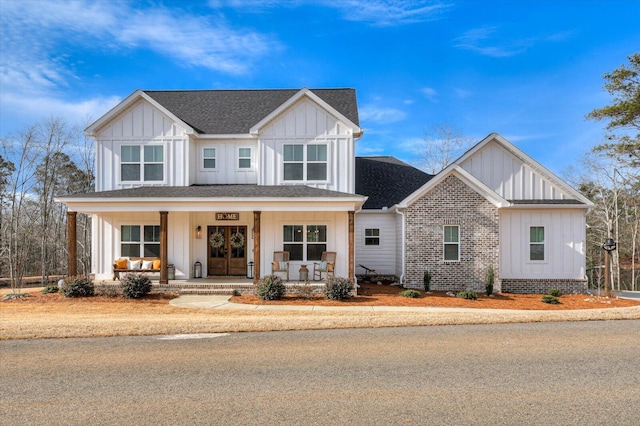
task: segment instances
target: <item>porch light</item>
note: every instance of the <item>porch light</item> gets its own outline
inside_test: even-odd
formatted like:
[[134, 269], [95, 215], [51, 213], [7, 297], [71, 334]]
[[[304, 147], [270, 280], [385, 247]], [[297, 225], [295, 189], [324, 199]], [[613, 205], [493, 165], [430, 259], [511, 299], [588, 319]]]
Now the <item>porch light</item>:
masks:
[[195, 232], [196, 239], [201, 239], [202, 237], [202, 228], [199, 224], [196, 228], [196, 234]]

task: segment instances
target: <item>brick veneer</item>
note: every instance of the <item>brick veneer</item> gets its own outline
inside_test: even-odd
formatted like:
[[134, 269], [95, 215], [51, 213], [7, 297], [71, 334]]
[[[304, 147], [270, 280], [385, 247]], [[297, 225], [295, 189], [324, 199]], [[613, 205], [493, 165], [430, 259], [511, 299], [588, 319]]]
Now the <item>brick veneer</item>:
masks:
[[585, 294], [587, 291], [587, 280], [551, 279], [501, 279], [501, 291], [505, 293], [546, 293], [551, 289], [557, 289], [561, 290], [563, 294]]
[[[497, 278], [499, 274], [499, 215], [496, 207], [454, 175], [450, 175], [406, 209], [405, 215], [406, 225], [406, 250], [405, 287], [423, 288], [423, 273], [427, 270], [432, 274], [431, 289], [456, 291], [470, 289], [483, 292], [485, 288], [484, 280], [486, 271], [491, 265]], [[443, 262], [443, 230], [445, 225], [458, 225], [460, 230], [460, 262]], [[496, 281], [496, 291], [500, 290]]]

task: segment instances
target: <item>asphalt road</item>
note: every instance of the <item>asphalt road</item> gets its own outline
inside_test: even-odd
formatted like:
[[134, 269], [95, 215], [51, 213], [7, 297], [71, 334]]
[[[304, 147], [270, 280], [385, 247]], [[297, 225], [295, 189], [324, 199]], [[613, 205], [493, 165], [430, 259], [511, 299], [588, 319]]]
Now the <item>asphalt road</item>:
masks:
[[341, 330], [233, 334], [195, 339], [160, 339], [156, 336], [116, 338], [0, 341], [0, 424], [93, 425], [107, 424], [146, 425], [218, 424], [249, 425], [285, 424], [316, 425], [484, 424], [491, 425], [639, 425], [640, 414], [640, 321], [613, 321]]

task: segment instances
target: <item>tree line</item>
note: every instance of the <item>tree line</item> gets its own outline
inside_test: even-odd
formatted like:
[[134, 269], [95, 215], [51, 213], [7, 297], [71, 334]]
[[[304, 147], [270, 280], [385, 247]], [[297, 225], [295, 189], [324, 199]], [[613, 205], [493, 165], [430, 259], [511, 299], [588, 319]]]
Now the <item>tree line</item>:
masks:
[[[64, 274], [67, 270], [66, 206], [54, 202], [54, 197], [67, 194], [92, 192], [94, 188], [94, 145], [77, 126], [70, 126], [61, 118], [49, 118], [30, 126], [19, 134], [3, 137], [0, 155], [0, 277], [8, 277], [15, 288], [20, 288], [23, 276], [40, 276], [43, 283], [48, 283], [50, 275]], [[604, 87], [613, 97], [611, 104], [587, 113], [587, 119], [607, 122], [604, 140], [587, 154], [579, 167], [567, 171], [566, 178], [596, 205], [587, 214], [587, 272], [591, 283], [603, 284], [603, 257], [602, 242], [611, 237], [617, 242], [617, 250], [612, 252], [612, 279], [615, 290], [640, 290], [640, 143], [640, 52], [628, 56], [628, 63], [604, 75]], [[457, 153], [469, 147], [470, 141], [453, 124], [433, 125], [420, 148], [421, 166], [431, 173], [436, 173], [452, 161]], [[78, 272], [88, 275], [91, 270], [91, 228], [90, 215], [77, 214]]]

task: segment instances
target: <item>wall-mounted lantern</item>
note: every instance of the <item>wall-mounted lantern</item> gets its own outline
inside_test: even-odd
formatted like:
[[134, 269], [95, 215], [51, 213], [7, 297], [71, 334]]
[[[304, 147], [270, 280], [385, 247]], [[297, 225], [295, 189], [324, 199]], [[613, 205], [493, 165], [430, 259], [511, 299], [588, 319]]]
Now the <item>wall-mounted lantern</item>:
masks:
[[202, 228], [199, 224], [196, 228], [196, 232], [195, 233], [196, 239], [201, 239], [202, 237]]

